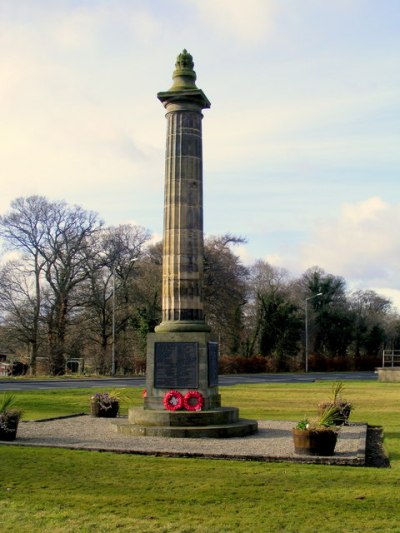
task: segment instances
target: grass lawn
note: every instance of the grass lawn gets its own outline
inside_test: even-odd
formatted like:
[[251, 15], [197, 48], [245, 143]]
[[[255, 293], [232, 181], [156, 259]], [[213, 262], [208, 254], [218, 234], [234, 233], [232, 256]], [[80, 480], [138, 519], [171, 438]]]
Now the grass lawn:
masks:
[[[111, 531], [186, 532], [339, 532], [400, 532], [400, 415], [400, 384], [372, 382], [346, 382], [344, 396], [356, 405], [350, 420], [385, 426], [385, 446], [390, 455], [391, 469], [386, 469], [196, 459], [149, 457], [106, 453], [0, 446], [0, 532], [107, 532]], [[276, 384], [228, 387], [221, 388], [223, 405], [239, 406], [242, 417], [296, 420], [307, 414], [313, 414], [315, 404], [329, 396], [332, 383], [318, 382], [301, 384]], [[25, 411], [25, 420], [88, 411], [88, 399], [94, 389], [17, 393], [18, 403]], [[141, 389], [132, 389], [132, 403], [141, 405]]]

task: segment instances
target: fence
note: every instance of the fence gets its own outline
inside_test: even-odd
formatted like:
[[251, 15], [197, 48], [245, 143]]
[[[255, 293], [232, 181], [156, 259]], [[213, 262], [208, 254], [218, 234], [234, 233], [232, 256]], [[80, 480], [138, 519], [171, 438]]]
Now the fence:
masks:
[[382, 368], [383, 367], [393, 367], [400, 366], [400, 350], [383, 350]]

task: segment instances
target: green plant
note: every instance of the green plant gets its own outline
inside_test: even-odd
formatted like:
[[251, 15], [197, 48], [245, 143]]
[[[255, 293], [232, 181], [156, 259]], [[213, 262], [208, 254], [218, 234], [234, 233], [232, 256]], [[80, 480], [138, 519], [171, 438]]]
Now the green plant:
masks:
[[4, 393], [0, 404], [0, 414], [6, 414], [12, 409], [16, 402], [16, 398], [15, 395], [9, 394]]
[[295, 427], [295, 429], [316, 431], [335, 430], [336, 428], [335, 420], [336, 410], [335, 406], [328, 406], [321, 412], [316, 416], [312, 418], [308, 418], [304, 417], [303, 419], [299, 421]]
[[4, 393], [0, 402], [0, 429], [6, 432], [10, 432], [15, 430], [17, 426], [22, 414], [21, 410], [15, 409], [14, 406], [16, 402], [16, 398], [15, 395], [9, 394]]
[[95, 393], [97, 394], [91, 396], [91, 402], [99, 405], [101, 409], [106, 410], [111, 409], [111, 408], [115, 403], [119, 402], [119, 398], [118, 394], [112, 393], [104, 392], [102, 393]]
[[299, 421], [295, 427], [296, 429], [305, 430], [309, 428], [310, 422], [308, 418], [304, 417], [303, 419]]
[[126, 389], [122, 388], [122, 389], [113, 390], [108, 392], [97, 393], [91, 396], [91, 401], [99, 404], [102, 409], [107, 409], [111, 408], [112, 404], [118, 402], [118, 403], [125, 402], [132, 402], [132, 399], [129, 394], [126, 393]]
[[343, 382], [339, 382], [337, 381], [333, 383], [332, 388], [332, 403], [337, 403], [340, 399], [340, 395], [343, 389], [344, 389], [344, 385]]
[[353, 408], [352, 404], [346, 400], [342, 398], [341, 394], [344, 389], [344, 383], [336, 381], [332, 385], [332, 390], [331, 399], [327, 402], [322, 402], [318, 404], [318, 406], [321, 412], [330, 407], [334, 410], [333, 417], [334, 423], [338, 425], [347, 424], [351, 412]]

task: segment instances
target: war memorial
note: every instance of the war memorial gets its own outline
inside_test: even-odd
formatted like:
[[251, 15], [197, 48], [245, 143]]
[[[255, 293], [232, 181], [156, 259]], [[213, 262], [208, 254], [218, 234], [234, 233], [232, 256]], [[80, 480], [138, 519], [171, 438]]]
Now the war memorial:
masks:
[[271, 462], [278, 461], [359, 466], [366, 465], [367, 423], [357, 423], [341, 427], [335, 453], [317, 455], [297, 452], [292, 437], [294, 421], [240, 419], [237, 407], [222, 407], [218, 386], [218, 346], [204, 316], [203, 295], [203, 239], [202, 110], [210, 107], [210, 103], [201, 89], [197, 89], [192, 57], [185, 49], [177, 58], [172, 87], [168, 91], [157, 93], [166, 110], [167, 132], [165, 171], [162, 321], [147, 338], [147, 359], [146, 392], [142, 406], [129, 408], [128, 416], [113, 418], [111, 413], [104, 418], [94, 412], [90, 418], [85, 413], [64, 417], [25, 422], [21, 426], [15, 445], [61, 448], [182, 457], [223, 458]]
[[203, 91], [196, 86], [196, 76], [192, 56], [184, 49], [177, 59], [171, 88], [156, 95], [166, 109], [167, 129], [165, 171], [162, 294], [162, 323], [147, 337], [147, 358], [146, 395], [143, 408], [130, 408], [128, 423], [119, 423], [119, 432], [148, 436], [185, 437], [233, 437], [249, 435], [257, 431], [257, 421], [239, 419], [238, 409], [233, 407], [222, 407], [218, 387], [218, 345], [213, 338], [204, 315], [203, 294], [203, 182], [202, 137], [202, 110], [210, 108], [210, 103]]

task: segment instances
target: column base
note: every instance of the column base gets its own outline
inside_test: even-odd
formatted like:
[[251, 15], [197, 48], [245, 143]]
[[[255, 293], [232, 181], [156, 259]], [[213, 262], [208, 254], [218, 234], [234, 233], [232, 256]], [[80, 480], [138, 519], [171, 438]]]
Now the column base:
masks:
[[165, 321], [155, 327], [155, 333], [165, 333], [172, 332], [170, 333], [179, 332], [210, 332], [211, 328], [207, 325], [205, 321], [193, 321], [195, 320], [187, 321], [183, 321], [180, 320], [176, 321]]
[[257, 420], [239, 419], [237, 408], [228, 407], [202, 412], [189, 412], [147, 411], [142, 408], [133, 408], [129, 410], [129, 419], [118, 419], [112, 423], [117, 432], [127, 435], [156, 437], [179, 438], [228, 438], [248, 436], [257, 432], [258, 428]]

